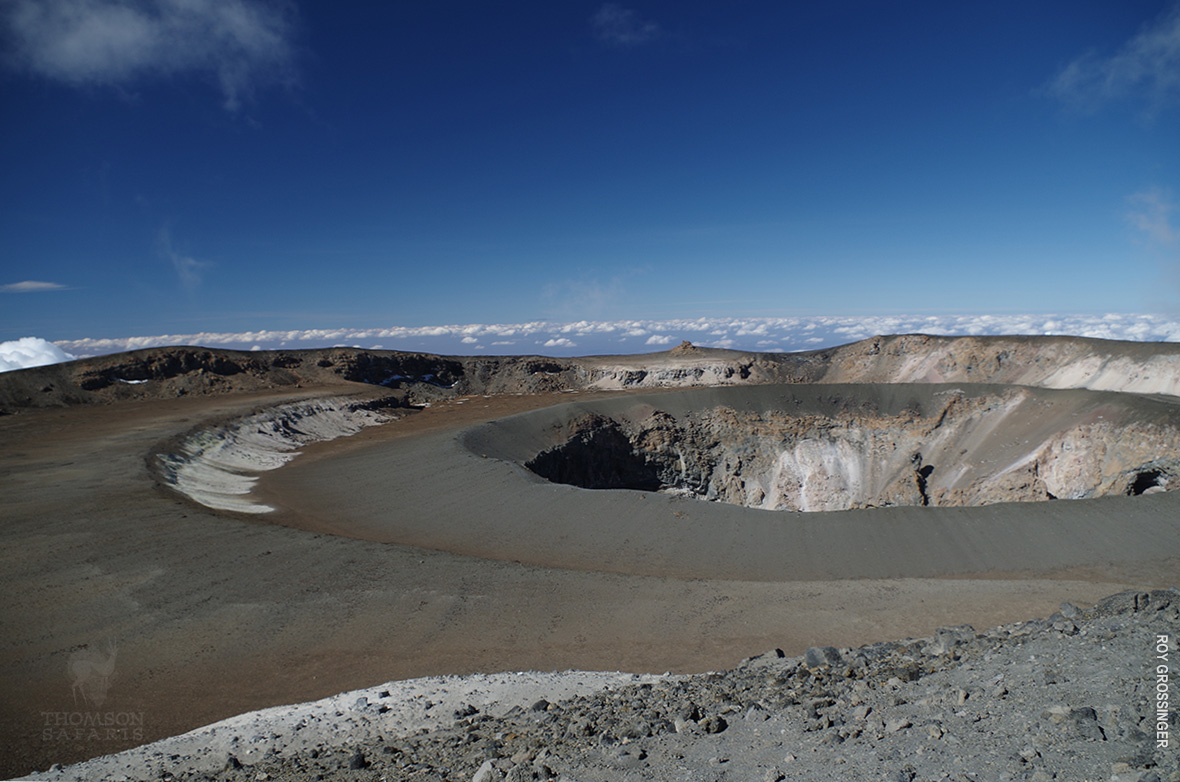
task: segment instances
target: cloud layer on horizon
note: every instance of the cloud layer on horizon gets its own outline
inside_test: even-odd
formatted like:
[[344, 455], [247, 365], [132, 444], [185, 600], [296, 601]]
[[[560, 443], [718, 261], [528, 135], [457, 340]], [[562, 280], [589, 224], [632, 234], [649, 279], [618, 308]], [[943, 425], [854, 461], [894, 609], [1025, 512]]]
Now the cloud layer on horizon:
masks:
[[73, 360], [75, 356], [66, 353], [59, 347], [43, 339], [29, 337], [0, 343], [0, 372], [47, 365]]
[[686, 340], [702, 346], [765, 352], [786, 352], [825, 348], [883, 334], [922, 333], [952, 336], [1010, 334], [1065, 335], [1118, 340], [1180, 342], [1180, 320], [1154, 315], [1115, 314], [1101, 315], [1028, 315], [854, 316], [770, 318], [700, 318], [696, 319], [583, 321], [561, 323], [540, 321], [514, 324], [473, 324], [355, 329], [272, 330], [226, 333], [209, 332], [116, 338], [92, 338], [57, 341], [57, 347], [80, 357], [169, 345], [196, 345], [246, 350], [308, 348], [342, 346], [462, 355], [477, 354], [544, 354], [561, 356], [636, 353], [662, 350]]

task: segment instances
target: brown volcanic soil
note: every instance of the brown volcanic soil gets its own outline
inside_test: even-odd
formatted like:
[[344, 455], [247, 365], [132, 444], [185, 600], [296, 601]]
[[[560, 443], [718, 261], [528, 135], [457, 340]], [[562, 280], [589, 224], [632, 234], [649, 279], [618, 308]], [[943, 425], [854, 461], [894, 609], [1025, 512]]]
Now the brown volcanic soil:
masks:
[[[110, 379], [146, 363], [115, 357], [19, 373], [0, 380], [0, 399], [13, 414], [0, 416], [0, 511], [1, 663], [0, 774], [8, 776], [112, 752], [259, 707], [306, 700], [387, 680], [432, 674], [527, 669], [703, 670], [730, 666], [743, 657], [776, 646], [793, 655], [814, 644], [848, 645], [931, 633], [940, 625], [967, 623], [985, 627], [1053, 611], [1063, 599], [1083, 604], [1128, 587], [1168, 586], [1178, 570], [1175, 541], [1165, 540], [1146, 559], [1064, 568], [1059, 564], [964, 573], [952, 567], [934, 577], [868, 579], [783, 571], [774, 577], [742, 570], [739, 547], [727, 548], [724, 573], [687, 575], [670, 566], [634, 571], [645, 553], [625, 534], [600, 562], [562, 568], [505, 553], [497, 559], [327, 534], [339, 521], [300, 501], [292, 482], [321, 481], [353, 508], [369, 503], [347, 481], [376, 479], [376, 466], [363, 475], [338, 465], [371, 463], [367, 448], [398, 460], [413, 454], [426, 484], [423, 505], [408, 504], [392, 490], [378, 499], [388, 518], [430, 519], [448, 508], [448, 498], [472, 490], [445, 471], [437, 446], [472, 424], [567, 400], [569, 395], [462, 397], [420, 381], [385, 392], [351, 382], [357, 375], [334, 370], [343, 363], [385, 380], [392, 366], [344, 351], [297, 354], [299, 374], [267, 357], [206, 351], [209, 356], [172, 375], [163, 369], [146, 385]], [[161, 445], [196, 427], [278, 403], [340, 392], [387, 393], [407, 403], [435, 398], [430, 408], [344, 441], [320, 444], [266, 480], [265, 490], [288, 508], [277, 518], [244, 518], [210, 512], [157, 485], [148, 464]], [[71, 653], [85, 646], [100, 649], [115, 638], [118, 654], [103, 713], [143, 715], [143, 735], [88, 734], [72, 741], [43, 735], [47, 718], [96, 710], [75, 702], [67, 669]], [[478, 390], [559, 388], [575, 375], [576, 361], [530, 366], [521, 358], [488, 370]], [[440, 548], [494, 543], [506, 522], [490, 490], [484, 513]], [[210, 367], [224, 361], [260, 360], [257, 368], [221, 374]], [[550, 507], [554, 515], [579, 509], [564, 495]], [[108, 384], [85, 389], [86, 377], [106, 376]], [[153, 351], [156, 366], [168, 365], [168, 351]], [[467, 364], [456, 390], [476, 376]], [[840, 553], [815, 550], [817, 560]]]

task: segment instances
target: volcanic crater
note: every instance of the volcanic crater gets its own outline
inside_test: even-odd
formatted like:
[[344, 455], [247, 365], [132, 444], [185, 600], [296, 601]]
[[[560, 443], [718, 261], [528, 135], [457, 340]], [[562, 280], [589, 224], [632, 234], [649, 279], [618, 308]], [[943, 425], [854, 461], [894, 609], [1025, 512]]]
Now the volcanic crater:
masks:
[[1180, 486], [1180, 429], [1172, 404], [1118, 394], [981, 385], [849, 385], [745, 387], [669, 393], [653, 404], [584, 403], [565, 406], [558, 420], [535, 414], [520, 417], [510, 428], [514, 439], [537, 427], [525, 440], [542, 447], [512, 457], [543, 479], [589, 489], [626, 489], [667, 492], [765, 510], [824, 511], [893, 506], [964, 506], [1156, 493]]

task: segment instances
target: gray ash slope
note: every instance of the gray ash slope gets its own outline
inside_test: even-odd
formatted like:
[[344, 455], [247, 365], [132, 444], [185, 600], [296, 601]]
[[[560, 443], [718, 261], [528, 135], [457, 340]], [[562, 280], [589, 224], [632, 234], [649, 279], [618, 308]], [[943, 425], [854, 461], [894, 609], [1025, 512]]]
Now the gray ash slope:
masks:
[[[1110, 780], [1114, 782], [1180, 781], [1180, 720], [1173, 704], [1159, 720], [1156, 668], [1163, 654], [1174, 678], [1180, 620], [1180, 591], [1174, 589], [1116, 594], [1085, 611], [1066, 603], [1054, 616], [977, 632], [969, 626], [942, 627], [934, 637], [874, 644], [856, 649], [813, 648], [795, 659], [774, 651], [746, 660], [732, 670], [665, 679], [556, 703], [540, 700], [532, 708], [493, 718], [472, 707], [455, 711], [453, 727], [357, 742], [346, 736], [294, 754], [278, 754], [245, 764], [227, 753], [220, 774], [174, 772], [175, 780], [476, 780], [809, 780], [853, 779], [922, 782], [941, 780]], [[386, 708], [377, 700], [366, 707], [376, 711]]]

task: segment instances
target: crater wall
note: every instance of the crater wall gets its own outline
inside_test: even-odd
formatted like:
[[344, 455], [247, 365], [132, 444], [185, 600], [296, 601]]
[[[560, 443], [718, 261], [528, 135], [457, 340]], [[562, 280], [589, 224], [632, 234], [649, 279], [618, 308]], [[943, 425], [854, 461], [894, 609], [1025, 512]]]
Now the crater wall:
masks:
[[1180, 484], [1180, 420], [1175, 403], [1120, 394], [977, 385], [901, 384], [888, 385], [833, 384], [820, 386], [762, 386], [674, 392], [637, 405], [620, 400], [563, 406], [559, 411], [521, 416], [502, 427], [502, 454], [548, 480], [592, 489], [621, 488], [669, 492], [768, 510], [823, 511], [903, 505], [966, 506], [1160, 492]]

